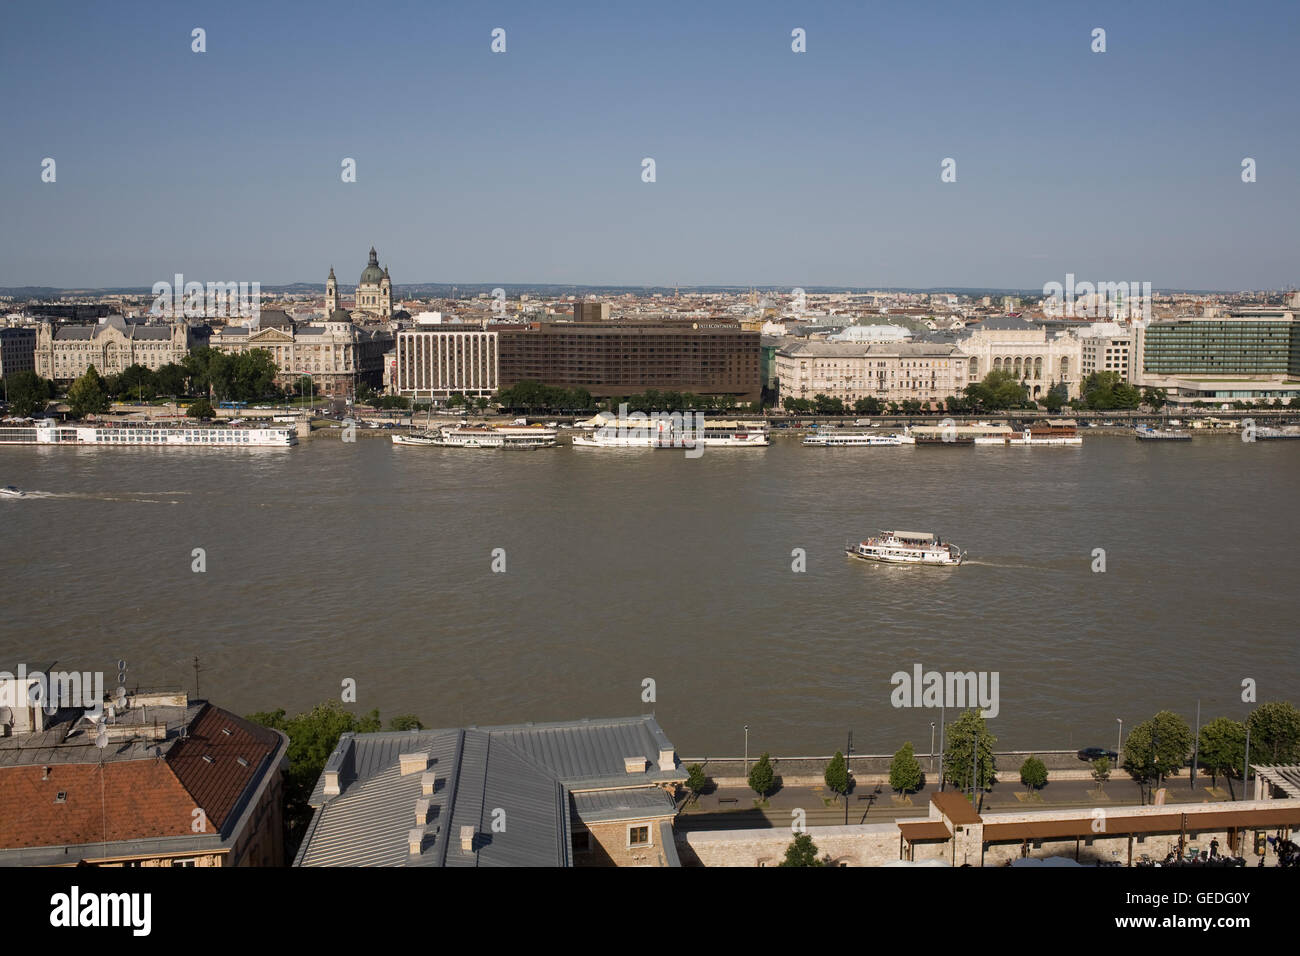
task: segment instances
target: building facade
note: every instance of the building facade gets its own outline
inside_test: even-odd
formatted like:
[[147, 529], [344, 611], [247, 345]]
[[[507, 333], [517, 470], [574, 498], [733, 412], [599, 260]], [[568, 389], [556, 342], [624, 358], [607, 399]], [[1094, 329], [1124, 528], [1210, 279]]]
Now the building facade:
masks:
[[183, 320], [164, 323], [149, 323], [128, 319], [120, 315], [112, 315], [93, 325], [71, 325], [57, 326], [49, 322], [41, 322], [36, 329], [35, 368], [40, 376], [61, 383], [71, 382], [81, 376], [92, 364], [101, 375], [114, 375], [136, 364], [155, 370], [167, 364], [183, 362], [190, 349], [207, 343], [206, 326], [192, 326]]
[[995, 319], [988, 320], [958, 340], [961, 350], [969, 359], [968, 380], [976, 383], [993, 371], [1006, 371], [1026, 385], [1030, 399], [1042, 401], [1054, 383], [1065, 383], [1068, 398], [1078, 398], [1081, 380], [1081, 344], [1075, 330], [1057, 329], [1019, 319]]
[[35, 354], [37, 333], [35, 328], [22, 326], [0, 328], [0, 378], [5, 378], [22, 371], [36, 371]]
[[1152, 323], [1138, 331], [1135, 364], [1141, 385], [1165, 388], [1172, 403], [1290, 400], [1300, 396], [1300, 324], [1293, 309], [1259, 309], [1235, 312], [1227, 316], [1191, 317]]
[[499, 388], [498, 332], [469, 327], [424, 327], [399, 331], [396, 336], [396, 350], [392, 390], [399, 395], [445, 399], [456, 393], [468, 396], [492, 396]]
[[1080, 372], [1082, 379], [1098, 372], [1113, 372], [1119, 375], [1122, 381], [1130, 383], [1134, 380], [1133, 358], [1136, 350], [1134, 329], [1130, 326], [1118, 323], [1097, 323], [1079, 334], [1080, 348]]
[[323, 323], [299, 324], [281, 310], [263, 310], [258, 319], [250, 325], [222, 327], [212, 334], [210, 345], [230, 355], [259, 348], [268, 351], [277, 368], [276, 384], [282, 387], [295, 386], [303, 376], [310, 377], [315, 395], [346, 398], [355, 394], [357, 386], [363, 383], [376, 389], [382, 386], [384, 354], [392, 348], [393, 334], [383, 327], [365, 328], [356, 325], [347, 311], [337, 310]]
[[637, 394], [651, 389], [730, 397], [736, 401], [753, 402], [760, 397], [760, 333], [741, 329], [733, 323], [702, 323], [652, 324], [614, 322], [599, 324], [553, 323], [499, 329], [500, 383], [503, 389], [526, 380], [569, 389], [584, 388], [597, 398]]
[[955, 346], [922, 343], [862, 344], [842, 342], [815, 341], [789, 345], [776, 352], [775, 367], [780, 399], [813, 399], [819, 394], [851, 404], [857, 400], [873, 397], [882, 401], [902, 401], [940, 402], [949, 397], [961, 395], [969, 382], [967, 357]]

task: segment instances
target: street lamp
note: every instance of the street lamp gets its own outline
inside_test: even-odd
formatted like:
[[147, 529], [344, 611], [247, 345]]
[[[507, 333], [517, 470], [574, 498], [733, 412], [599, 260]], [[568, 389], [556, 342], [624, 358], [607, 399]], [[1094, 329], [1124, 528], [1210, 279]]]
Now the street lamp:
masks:
[[1116, 763], [1118, 764], [1120, 760], [1122, 752], [1122, 727], [1123, 723], [1122, 718], [1116, 718], [1119, 725], [1117, 740], [1116, 757]]
[[748, 740], [749, 726], [747, 723], [744, 727], [745, 740], [744, 751], [744, 771], [746, 778], [748, 775]]
[[930, 760], [930, 768], [932, 772], [934, 768], [934, 755], [935, 729], [936, 725], [934, 721], [930, 721], [931, 735]]

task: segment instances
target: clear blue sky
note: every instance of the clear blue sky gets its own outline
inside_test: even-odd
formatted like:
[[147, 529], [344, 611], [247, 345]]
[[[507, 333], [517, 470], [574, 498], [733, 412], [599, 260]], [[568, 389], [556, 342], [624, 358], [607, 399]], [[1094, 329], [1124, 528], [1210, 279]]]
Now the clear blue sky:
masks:
[[[372, 242], [397, 281], [1039, 287], [1070, 272], [1090, 281], [1150, 281], [1158, 288], [1277, 288], [1300, 282], [1300, 131], [1296, 64], [1300, 3], [668, 3], [332, 3], [63, 3], [9, 5], [0, 42], [4, 124], [0, 160], [0, 286], [148, 285], [179, 272], [199, 281], [322, 282], [331, 263], [344, 283], [356, 282]], [[358, 182], [340, 182], [342, 158], [357, 159]], [[1092, 28], [1107, 29], [1107, 53], [1090, 52]], [[507, 53], [490, 52], [492, 28], [507, 30]], [[40, 182], [42, 158], [57, 160], [57, 183]], [[939, 182], [944, 157], [957, 160], [957, 183]], [[207, 53], [190, 52], [192, 28], [206, 29]], [[641, 182], [641, 158], [656, 159], [657, 183]], [[1258, 182], [1241, 183], [1240, 162], [1257, 160]], [[807, 30], [807, 53], [791, 52], [792, 28]]]

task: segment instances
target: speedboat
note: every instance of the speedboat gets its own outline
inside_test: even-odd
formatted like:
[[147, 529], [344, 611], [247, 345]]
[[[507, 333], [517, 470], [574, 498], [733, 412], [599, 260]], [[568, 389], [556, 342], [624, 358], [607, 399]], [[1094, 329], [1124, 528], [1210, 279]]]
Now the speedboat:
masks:
[[887, 563], [956, 566], [961, 564], [965, 554], [957, 545], [943, 543], [935, 534], [901, 531], [881, 531], [879, 535], [845, 547], [846, 554], [859, 559]]
[[11, 485], [0, 488], [0, 496], [11, 498], [20, 498], [25, 497], [25, 492], [13, 485]]

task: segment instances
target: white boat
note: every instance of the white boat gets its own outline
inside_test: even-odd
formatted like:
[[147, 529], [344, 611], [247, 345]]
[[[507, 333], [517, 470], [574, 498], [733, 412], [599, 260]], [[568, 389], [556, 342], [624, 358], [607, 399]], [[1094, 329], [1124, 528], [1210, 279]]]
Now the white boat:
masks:
[[910, 435], [900, 434], [840, 433], [833, 431], [819, 432], [804, 437], [802, 444], [808, 446], [833, 447], [886, 446], [898, 446], [906, 444], [914, 444], [915, 440]]
[[522, 426], [460, 425], [456, 426], [445, 426], [433, 433], [427, 432], [392, 436], [395, 444], [474, 448], [529, 448], [552, 447], [558, 444], [556, 430], [540, 425]]
[[961, 564], [965, 553], [955, 545], [944, 543], [933, 534], [902, 531], [881, 531], [878, 536], [845, 547], [846, 554], [859, 559], [887, 563], [956, 566]]
[[295, 429], [274, 427], [177, 425], [142, 422], [118, 423], [103, 422], [70, 425], [49, 421], [41, 421], [30, 427], [0, 427], [0, 444], [31, 444], [77, 446], [143, 446], [223, 448], [264, 446], [285, 447], [298, 444]]
[[15, 486], [11, 485], [0, 488], [0, 497], [17, 498], [25, 497], [25, 492]]
[[689, 415], [682, 421], [672, 418], [612, 420], [595, 429], [588, 435], [574, 436], [572, 442], [575, 447], [635, 447], [660, 448], [733, 447], [762, 447], [770, 444], [766, 422], [718, 421], [703, 420], [702, 424], [693, 424]]

